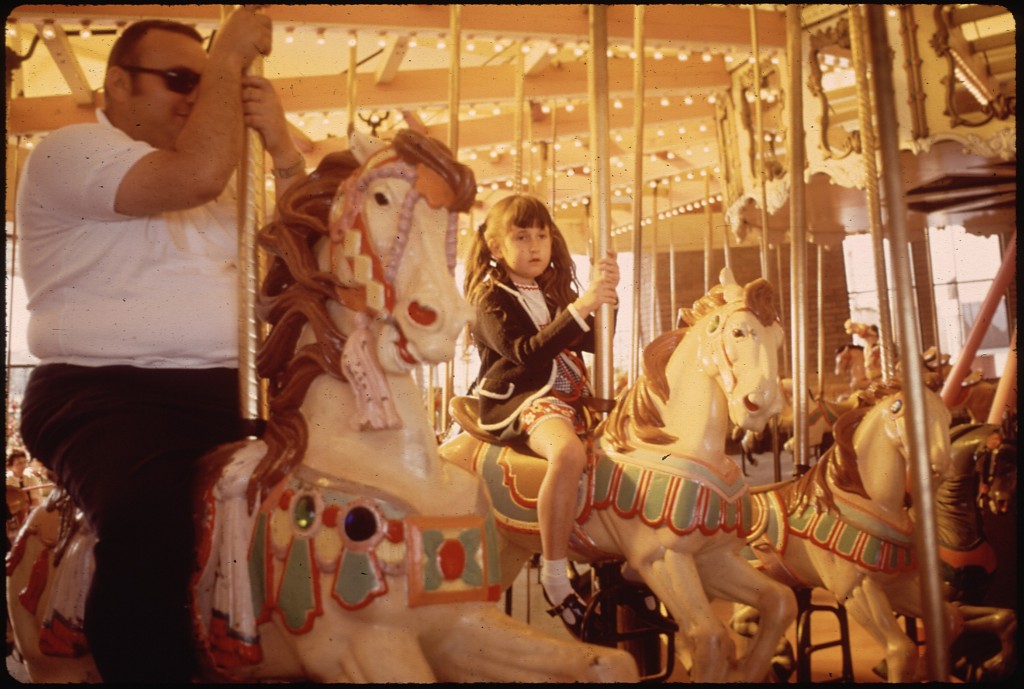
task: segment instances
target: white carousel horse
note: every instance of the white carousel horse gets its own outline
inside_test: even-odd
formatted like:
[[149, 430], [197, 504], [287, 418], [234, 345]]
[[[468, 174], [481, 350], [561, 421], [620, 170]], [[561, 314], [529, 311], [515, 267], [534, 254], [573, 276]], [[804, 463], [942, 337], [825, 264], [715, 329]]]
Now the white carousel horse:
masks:
[[[472, 313], [454, 287], [457, 212], [469, 209], [476, 193], [473, 174], [436, 141], [406, 129], [388, 146], [357, 136], [351, 152], [329, 155], [312, 175], [281, 199], [279, 219], [263, 230], [260, 241], [273, 257], [260, 297], [259, 316], [273, 326], [257, 357], [260, 374], [269, 379], [270, 412], [263, 438], [222, 447], [209, 456], [210, 481], [200, 488], [201, 542], [193, 593], [198, 648], [205, 667], [203, 681], [431, 682], [436, 681], [636, 681], [635, 661], [625, 652], [552, 637], [504, 615], [495, 602], [500, 594], [493, 516], [480, 478], [440, 460], [411, 369], [451, 358], [456, 340]], [[9, 605], [17, 644], [34, 682], [97, 679], [87, 648], [54, 648], [56, 621], [81, 624], [81, 608], [62, 604], [60, 580], [79, 578], [62, 598], [80, 597], [88, 583], [88, 559], [73, 556], [89, 544], [74, 540], [55, 570], [55, 514], [37, 509], [8, 560]]]
[[[639, 577], [666, 607], [678, 625], [680, 640], [692, 659], [692, 681], [763, 681], [767, 676], [774, 649], [796, 614], [792, 591], [751, 568], [740, 554], [749, 525], [748, 488], [736, 463], [724, 451], [729, 421], [745, 429], [760, 429], [782, 406], [776, 363], [782, 336], [772, 305], [773, 288], [760, 278], [741, 289], [726, 269], [719, 285], [686, 312], [690, 327], [671, 331], [652, 342], [644, 351], [644, 375], [618, 398], [616, 407], [595, 432], [595, 462], [580, 484], [585, 494], [569, 556], [577, 561], [625, 560], [630, 575]], [[464, 432], [441, 446], [441, 455], [484, 476], [491, 493], [502, 543], [502, 585], [509, 586], [526, 560], [540, 549], [535, 492], [546, 467], [543, 461], [485, 441]], [[759, 609], [765, 622], [742, 658], [737, 658], [735, 644], [711, 607], [711, 599], [741, 601]], [[456, 416], [463, 428], [478, 433], [471, 420]]]
[[[835, 445], [801, 478], [752, 490], [756, 529], [749, 540], [764, 570], [794, 587], [820, 587], [830, 591], [885, 650], [890, 682], [912, 681], [917, 675], [918, 650], [916, 644], [901, 630], [892, 612], [920, 619], [923, 614], [913, 541], [913, 525], [907, 504], [911, 469], [907, 455], [905, 407], [901, 393], [877, 384], [861, 394], [861, 401], [870, 400], [873, 392], [878, 402], [849, 411], [835, 422]], [[934, 472], [944, 478], [951, 469], [949, 425], [950, 415], [937, 393], [925, 389], [929, 463]], [[953, 608], [946, 606], [947, 620], [952, 633], [961, 622]]]

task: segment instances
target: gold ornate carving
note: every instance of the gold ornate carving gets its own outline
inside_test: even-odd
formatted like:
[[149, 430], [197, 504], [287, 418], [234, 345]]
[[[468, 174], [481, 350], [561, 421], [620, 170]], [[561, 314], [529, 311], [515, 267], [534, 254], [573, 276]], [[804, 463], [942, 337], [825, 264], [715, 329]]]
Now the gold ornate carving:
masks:
[[990, 86], [989, 81], [971, 61], [968, 47], [964, 41], [954, 34], [949, 15], [952, 6], [936, 5], [934, 11], [936, 30], [929, 43], [939, 56], [947, 59], [948, 73], [944, 78], [946, 101], [945, 114], [949, 116], [951, 126], [981, 127], [993, 119], [1006, 120], [1015, 117], [1015, 97], [995, 92]]
[[764, 178], [766, 182], [784, 178], [786, 171], [776, 151], [776, 145], [785, 147], [782, 117], [784, 94], [779, 83], [779, 69], [769, 64], [763, 64], [761, 70], [761, 82], [759, 86], [762, 102], [762, 116], [764, 132], [758, 132], [753, 115], [754, 105], [757, 95], [754, 85], [754, 72], [752, 64], [739, 73], [740, 95], [739, 99], [741, 124], [749, 139], [749, 157], [750, 169], [755, 176], [760, 172], [757, 159], [758, 148], [757, 135], [764, 135]]
[[[844, 130], [841, 125], [846, 121], [856, 122], [855, 88], [849, 103], [843, 98], [846, 88], [826, 88], [826, 70], [835, 73], [842, 69], [843, 59], [848, 63], [851, 49], [848, 19], [844, 16], [827, 28], [811, 34], [810, 41], [808, 89], [820, 102], [821, 112], [819, 120], [821, 131], [821, 140], [818, 145], [825, 158], [842, 159], [853, 153], [861, 153], [860, 130]], [[832, 134], [838, 131], [843, 133], [842, 141], [832, 142]], [[852, 85], [852, 67], [849, 81]], [[852, 112], [852, 120], [848, 117]]]

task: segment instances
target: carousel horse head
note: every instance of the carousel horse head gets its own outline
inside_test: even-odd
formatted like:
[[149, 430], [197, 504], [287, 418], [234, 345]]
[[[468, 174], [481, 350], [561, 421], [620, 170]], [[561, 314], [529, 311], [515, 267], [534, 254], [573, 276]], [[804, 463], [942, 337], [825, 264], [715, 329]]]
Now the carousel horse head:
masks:
[[771, 418], [782, 411], [784, 403], [778, 372], [778, 352], [784, 336], [773, 303], [774, 291], [769, 282], [759, 278], [742, 287], [735, 280], [731, 271], [726, 267], [720, 274], [721, 284], [694, 305], [694, 309], [684, 309], [683, 318], [700, 339], [697, 351], [701, 369], [718, 381], [728, 400], [729, 417], [735, 425], [745, 430], [761, 431]]
[[[834, 425], [835, 444], [820, 463], [800, 480], [793, 497], [802, 504], [814, 499], [821, 507], [833, 510], [832, 488], [859, 495], [883, 507], [902, 506], [910, 495], [912, 465], [908, 440], [910, 420], [904, 392], [894, 384], [874, 383], [858, 395], [859, 406], [841, 415]], [[951, 416], [940, 396], [929, 388], [924, 388], [924, 430], [927, 443], [925, 450], [930, 470], [937, 481], [947, 478], [953, 470], [949, 428]]]
[[356, 409], [348, 421], [358, 431], [402, 428], [388, 378], [406, 375], [418, 364], [442, 362], [453, 357], [456, 339], [473, 314], [459, 293], [454, 278], [457, 213], [470, 209], [477, 189], [472, 170], [457, 162], [444, 144], [411, 130], [402, 130], [386, 144], [355, 133], [350, 150], [327, 155], [310, 176], [289, 189], [279, 201], [274, 219], [259, 233], [258, 240], [270, 259], [257, 304], [257, 316], [271, 327], [257, 354], [258, 373], [269, 380], [270, 415], [265, 439], [272, 448], [256, 475], [262, 494], [300, 461], [306, 445], [300, 411], [312, 382], [325, 375], [353, 386]]
[[[458, 162], [442, 143], [411, 130], [401, 130], [390, 143], [377, 141], [356, 132], [349, 151], [327, 155], [310, 177], [289, 190], [278, 205], [278, 217], [260, 234], [259, 243], [273, 258], [260, 296], [259, 317], [274, 327], [261, 353], [260, 374], [280, 369], [296, 348], [316, 341], [324, 368], [339, 373], [343, 351], [372, 350], [373, 366], [389, 373], [406, 373], [419, 363], [436, 363], [452, 358], [457, 337], [473, 313], [458, 293], [453, 277], [458, 213], [470, 209], [477, 188], [472, 171]], [[313, 330], [299, 336], [308, 324]]]
[[[697, 433], [710, 443], [717, 434], [694, 427], [700, 420], [724, 424], [726, 414], [734, 426], [749, 431], [760, 432], [771, 418], [782, 410], [784, 402], [778, 375], [778, 352], [783, 336], [772, 302], [774, 289], [762, 278], [740, 287], [727, 267], [721, 274], [721, 284], [714, 287], [690, 308], [680, 309], [680, 320], [687, 325], [665, 333], [646, 346], [643, 355], [644, 374], [624, 393], [599, 430], [612, 445], [623, 452], [634, 448], [628, 436], [657, 445], [668, 445]], [[724, 406], [709, 398], [720, 394], [725, 400]]]
[[438, 363], [452, 358], [456, 338], [473, 313], [458, 293], [452, 276], [456, 261], [457, 213], [470, 209], [475, 197], [475, 180], [471, 169], [456, 162], [448, 149], [438, 141], [409, 130], [401, 130], [390, 145], [356, 134], [350, 149], [362, 166], [338, 188], [328, 214], [328, 238], [321, 251], [327, 253], [327, 262], [338, 283], [339, 302], [376, 322], [383, 336], [378, 337], [377, 352], [380, 363], [387, 371], [406, 372], [419, 363]]

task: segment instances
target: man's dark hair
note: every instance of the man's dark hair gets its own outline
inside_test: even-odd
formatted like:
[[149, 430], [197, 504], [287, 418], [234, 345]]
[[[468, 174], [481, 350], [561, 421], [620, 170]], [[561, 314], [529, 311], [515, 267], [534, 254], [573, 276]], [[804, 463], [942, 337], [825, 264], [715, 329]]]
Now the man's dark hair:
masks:
[[180, 34], [202, 43], [203, 39], [197, 30], [193, 27], [172, 21], [159, 19], [142, 20], [129, 25], [117, 39], [113, 45], [107, 61], [108, 71], [112, 66], [135, 65], [139, 57], [136, 52], [138, 45], [148, 32], [152, 30], [162, 30]]

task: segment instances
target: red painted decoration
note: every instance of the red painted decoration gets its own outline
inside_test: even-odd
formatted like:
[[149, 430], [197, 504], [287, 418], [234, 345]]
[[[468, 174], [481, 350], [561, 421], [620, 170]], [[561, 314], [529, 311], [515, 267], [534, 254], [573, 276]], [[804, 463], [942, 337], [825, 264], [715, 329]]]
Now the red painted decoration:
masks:
[[466, 554], [461, 541], [450, 539], [444, 542], [438, 550], [439, 567], [444, 578], [449, 581], [457, 579], [461, 576], [465, 568], [466, 558]]

